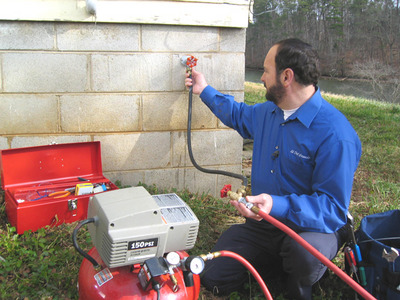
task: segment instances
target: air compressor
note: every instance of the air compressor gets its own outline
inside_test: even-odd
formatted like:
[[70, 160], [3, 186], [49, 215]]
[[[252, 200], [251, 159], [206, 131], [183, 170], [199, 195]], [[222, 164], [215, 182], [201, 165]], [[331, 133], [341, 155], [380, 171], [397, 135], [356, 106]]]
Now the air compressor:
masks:
[[[197, 299], [200, 291], [200, 282], [199, 275], [204, 268], [204, 260], [198, 256], [190, 256], [185, 252], [194, 246], [198, 234], [199, 221], [191, 209], [180, 197], [175, 194], [150, 195], [144, 188], [139, 186], [111, 191], [94, 195], [90, 200], [88, 208], [88, 218], [77, 225], [73, 233], [73, 242], [77, 251], [85, 257], [80, 267], [78, 283], [79, 296], [80, 300], [112, 299]], [[77, 233], [82, 226], [87, 224], [94, 247], [87, 253], [82, 250], [77, 243]]]

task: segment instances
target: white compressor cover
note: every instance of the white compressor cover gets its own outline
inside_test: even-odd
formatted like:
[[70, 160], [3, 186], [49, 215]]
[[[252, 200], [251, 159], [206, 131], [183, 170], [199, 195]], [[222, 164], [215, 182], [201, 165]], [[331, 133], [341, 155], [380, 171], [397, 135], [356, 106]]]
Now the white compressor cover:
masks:
[[199, 221], [191, 209], [180, 197], [173, 193], [169, 194], [151, 195], [142, 187], [131, 187], [97, 194], [90, 199], [88, 210], [88, 218], [94, 218], [95, 222], [88, 226], [93, 243], [106, 265], [110, 268], [142, 263], [149, 258], [162, 256], [166, 253], [173, 251], [186, 250], [193, 248], [198, 234]]

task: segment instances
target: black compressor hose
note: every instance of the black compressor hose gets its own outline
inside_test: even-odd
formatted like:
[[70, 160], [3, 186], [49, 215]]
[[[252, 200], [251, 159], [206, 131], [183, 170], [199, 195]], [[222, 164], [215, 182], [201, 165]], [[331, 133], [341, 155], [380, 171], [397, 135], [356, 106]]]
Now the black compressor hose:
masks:
[[194, 158], [192, 150], [191, 139], [191, 126], [192, 112], [193, 90], [191, 86], [189, 89], [189, 99], [188, 112], [187, 133], [187, 140], [189, 156], [192, 163], [195, 167], [197, 169], [202, 172], [212, 174], [216, 174], [223, 175], [236, 178], [242, 180], [242, 185], [247, 188], [248, 182], [247, 177], [243, 175], [229, 172], [220, 170], [213, 170], [204, 168], [198, 165]]

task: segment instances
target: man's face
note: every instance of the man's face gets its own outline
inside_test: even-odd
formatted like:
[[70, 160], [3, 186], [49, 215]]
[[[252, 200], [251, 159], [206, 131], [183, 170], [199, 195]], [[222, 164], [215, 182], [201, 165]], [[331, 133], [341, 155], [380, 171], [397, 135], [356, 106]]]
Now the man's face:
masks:
[[261, 80], [264, 84], [267, 91], [266, 94], [266, 99], [273, 102], [277, 105], [281, 102], [285, 94], [285, 90], [276, 73], [275, 58], [278, 46], [273, 46], [269, 51], [266, 56], [264, 63], [264, 72], [261, 78]]
[[276, 83], [268, 88], [267, 89], [266, 96], [265, 94], [266, 99], [272, 102], [278, 106], [282, 101], [285, 94], [285, 90], [281, 82], [280, 81], [276, 81]]

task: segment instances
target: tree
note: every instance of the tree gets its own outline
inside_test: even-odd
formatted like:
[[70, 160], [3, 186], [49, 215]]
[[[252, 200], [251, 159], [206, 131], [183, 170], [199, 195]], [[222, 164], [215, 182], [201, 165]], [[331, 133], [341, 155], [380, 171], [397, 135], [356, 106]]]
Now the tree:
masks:
[[400, 103], [400, 72], [394, 68], [388, 65], [383, 64], [376, 60], [371, 59], [365, 62], [360, 63], [360, 62], [353, 64], [353, 71], [356, 76], [370, 80], [374, 93], [375, 97], [379, 100], [387, 102], [396, 103]]
[[351, 70], [353, 62], [366, 62], [373, 59], [397, 69], [400, 65], [400, 15], [399, 10], [400, 0], [260, 0], [254, 0], [255, 24], [250, 25], [247, 32], [246, 67], [261, 67], [267, 50], [274, 42], [287, 37], [298, 37], [312, 44], [320, 53], [322, 73], [326, 75], [341, 76], [352, 76]]

